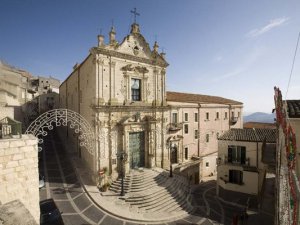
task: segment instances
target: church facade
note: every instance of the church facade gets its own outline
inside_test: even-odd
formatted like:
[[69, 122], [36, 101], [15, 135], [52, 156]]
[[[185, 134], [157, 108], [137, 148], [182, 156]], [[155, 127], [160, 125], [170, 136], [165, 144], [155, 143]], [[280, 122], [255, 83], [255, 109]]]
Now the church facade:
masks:
[[109, 44], [105, 45], [103, 35], [98, 35], [98, 46], [91, 48], [88, 57], [79, 65], [75, 65], [72, 74], [60, 85], [60, 107], [71, 109], [83, 115], [92, 126], [96, 135], [96, 148], [93, 156], [80, 148], [78, 153], [87, 163], [94, 172], [107, 167], [110, 174], [116, 175], [120, 168], [118, 155], [123, 152], [127, 153], [126, 171], [139, 167], [168, 167], [168, 154], [164, 145], [168, 110], [166, 99], [165, 80], [167, 63], [163, 53], [158, 53], [158, 46], [156, 42], [152, 49], [141, 34], [137, 23], [133, 23], [130, 33], [120, 44], [116, 41], [114, 27], [109, 34]]
[[[64, 132], [65, 137], [76, 145], [72, 146], [95, 174], [105, 169], [115, 179], [120, 172], [122, 164], [120, 158], [121, 153], [126, 153], [125, 169], [126, 173], [133, 169], [142, 167], [151, 168], [156, 167], [169, 168], [171, 164], [182, 165], [191, 161], [198, 165], [196, 171], [192, 172], [196, 183], [200, 181], [199, 167], [203, 166], [200, 159], [202, 155], [201, 151], [202, 147], [199, 137], [204, 133], [200, 129], [207, 127], [208, 122], [201, 127], [202, 122], [200, 118], [200, 99], [194, 102], [183, 101], [176, 98], [168, 99], [166, 89], [166, 69], [168, 65], [165, 59], [165, 53], [158, 53], [158, 45], [156, 41], [151, 49], [141, 33], [138, 24], [132, 23], [130, 34], [125, 37], [121, 43], [117, 43], [115, 30], [112, 26], [109, 36], [109, 43], [105, 45], [104, 36], [98, 34], [98, 46], [90, 49], [90, 53], [82, 63], [75, 65], [71, 74], [60, 86], [60, 107], [70, 109], [79, 113], [92, 125], [96, 138], [94, 155], [79, 145], [78, 136], [68, 128]], [[206, 111], [201, 110], [201, 115], [205, 116], [208, 110], [214, 110], [219, 107], [222, 114], [228, 113], [228, 121], [221, 119], [215, 123], [229, 124], [230, 113], [234, 111], [240, 115], [238, 119], [238, 127], [242, 126], [242, 103], [229, 100], [229, 102], [204, 102], [208, 106]], [[186, 124], [188, 120], [183, 119], [187, 110], [192, 110], [189, 117], [197, 121], [189, 127], [195, 126], [199, 127], [186, 133]], [[215, 149], [205, 150], [205, 153], [217, 152], [217, 144], [213, 144]], [[228, 130], [230, 126], [225, 126], [219, 129]], [[196, 111], [199, 118], [195, 119]], [[177, 118], [174, 113], [178, 112]], [[212, 173], [207, 171], [206, 175]]]

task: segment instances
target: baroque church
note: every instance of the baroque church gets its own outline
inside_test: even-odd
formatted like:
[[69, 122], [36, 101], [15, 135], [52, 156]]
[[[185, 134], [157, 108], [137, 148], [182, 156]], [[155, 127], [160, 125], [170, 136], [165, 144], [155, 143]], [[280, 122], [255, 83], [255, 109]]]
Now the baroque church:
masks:
[[[165, 58], [165, 53], [159, 53], [157, 41], [151, 48], [141, 33], [138, 23], [132, 23], [130, 33], [119, 44], [116, 38], [116, 32], [113, 26], [109, 34], [109, 43], [105, 44], [104, 35], [98, 35], [98, 46], [91, 48], [89, 54], [82, 63], [75, 65], [72, 72], [60, 87], [60, 107], [75, 111], [82, 115], [91, 125], [95, 134], [95, 149], [91, 155], [79, 142], [78, 136], [67, 127], [63, 136], [74, 144], [68, 147], [76, 150], [78, 155], [96, 175], [100, 171], [107, 170], [109, 175], [116, 179], [122, 169], [120, 155], [125, 153], [125, 172], [129, 173], [132, 169], [144, 167], [149, 168], [157, 167], [168, 169], [172, 165], [185, 165], [184, 169], [188, 172], [189, 165], [193, 165], [192, 170], [187, 176], [196, 183], [200, 182], [201, 176], [212, 174], [216, 171], [217, 141], [217, 132], [213, 128], [217, 123], [220, 133], [233, 127], [242, 127], [242, 103], [219, 97], [200, 95], [192, 95], [166, 91], [166, 70], [168, 64]], [[218, 117], [227, 116], [219, 120], [211, 120], [214, 124], [209, 125], [209, 113], [216, 115], [217, 111]], [[207, 169], [209, 164], [211, 168], [207, 171], [202, 171], [201, 167]], [[215, 141], [208, 143], [209, 137]], [[207, 118], [203, 122], [200, 118]], [[207, 162], [202, 162], [205, 157]]]

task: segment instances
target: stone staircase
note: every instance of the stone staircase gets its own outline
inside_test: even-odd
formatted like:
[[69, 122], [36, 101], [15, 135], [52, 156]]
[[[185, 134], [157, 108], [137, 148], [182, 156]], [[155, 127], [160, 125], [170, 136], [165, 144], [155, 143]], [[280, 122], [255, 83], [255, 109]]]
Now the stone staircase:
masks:
[[[151, 169], [142, 169], [134, 170], [124, 178], [124, 185], [125, 197], [119, 198], [127, 204], [130, 208], [138, 213], [142, 213], [144, 214], [151, 213], [152, 215], [156, 213], [163, 214], [180, 216], [185, 215], [192, 211], [193, 209], [191, 202], [190, 188], [185, 178], [174, 173], [172, 178], [169, 177], [169, 172], [163, 170], [159, 168]], [[110, 187], [110, 191], [117, 193], [120, 193], [121, 189], [121, 179], [117, 179]]]

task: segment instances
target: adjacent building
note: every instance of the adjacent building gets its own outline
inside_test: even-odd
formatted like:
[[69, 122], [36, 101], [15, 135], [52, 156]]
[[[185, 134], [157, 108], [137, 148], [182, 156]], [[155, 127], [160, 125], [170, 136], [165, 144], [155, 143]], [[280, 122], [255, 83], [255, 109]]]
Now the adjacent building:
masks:
[[14, 67], [0, 61], [0, 120], [6, 117], [22, 122], [23, 130], [40, 114], [50, 109], [58, 107], [59, 100], [58, 96], [60, 81], [52, 77], [44, 77], [38, 76], [36, 77], [25, 71]]
[[[240, 102], [220, 97], [187, 93], [171, 92], [167, 92], [167, 103], [169, 107], [168, 117], [169, 119], [169, 123], [167, 127], [168, 131], [168, 136], [175, 147], [176, 147], [172, 154], [176, 155], [171, 159], [175, 163], [180, 163], [179, 167], [182, 167], [182, 170], [186, 170], [192, 178], [189, 179], [197, 184], [202, 177], [216, 175], [216, 161], [218, 153], [218, 142], [217, 138], [223, 134], [226, 131], [232, 128], [243, 128], [243, 118], [242, 116], [243, 104]], [[194, 166], [188, 169], [189, 165], [195, 164], [196, 161], [200, 164], [196, 170]], [[178, 157], [174, 152], [178, 152]]]
[[235, 128], [225, 132], [225, 133], [218, 138], [218, 158], [217, 162], [218, 164], [217, 171], [218, 169], [217, 180], [217, 193], [220, 197], [228, 191], [233, 191], [253, 195], [259, 196], [261, 193], [263, 183], [268, 167], [267, 162], [275, 162], [276, 146], [276, 129], [261, 128], [245, 129], [235, 129]]

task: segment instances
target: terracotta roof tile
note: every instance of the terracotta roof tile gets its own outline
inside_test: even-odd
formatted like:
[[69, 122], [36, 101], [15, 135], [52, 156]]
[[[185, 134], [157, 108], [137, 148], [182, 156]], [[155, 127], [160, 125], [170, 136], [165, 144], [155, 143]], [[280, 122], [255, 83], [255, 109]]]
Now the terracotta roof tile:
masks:
[[237, 141], [256, 142], [263, 142], [266, 137], [266, 143], [276, 143], [276, 129], [258, 128], [249, 129], [245, 128], [247, 129], [231, 129], [227, 131], [218, 138], [218, 140]]
[[286, 100], [287, 104], [287, 110], [290, 118], [300, 118], [300, 100]]
[[236, 104], [241, 105], [244, 103], [224, 98], [216, 96], [203, 95], [199, 94], [184, 93], [176, 92], [167, 92], [167, 101], [183, 102], [192, 103], [207, 103], [226, 104]]

